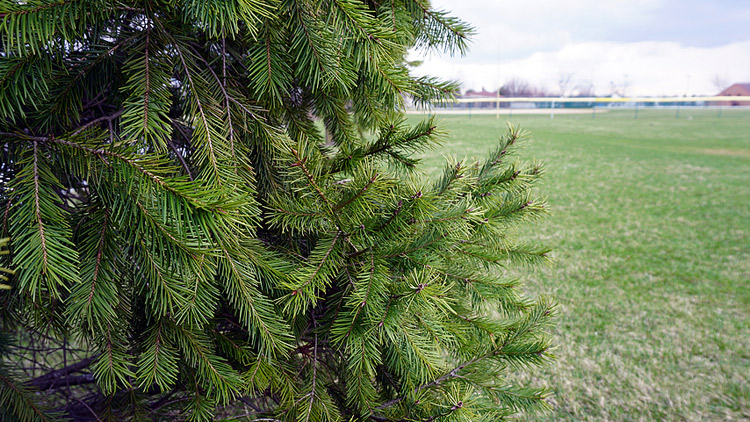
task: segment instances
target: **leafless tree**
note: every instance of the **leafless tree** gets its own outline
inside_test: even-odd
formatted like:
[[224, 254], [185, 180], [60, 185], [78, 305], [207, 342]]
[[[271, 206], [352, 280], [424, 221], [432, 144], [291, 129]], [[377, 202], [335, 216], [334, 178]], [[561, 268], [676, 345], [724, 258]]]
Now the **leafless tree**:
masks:
[[577, 84], [574, 90], [577, 96], [586, 97], [595, 97], [595, 87], [593, 81], [589, 80], [590, 81], [584, 81]]
[[723, 91], [730, 85], [729, 78], [725, 75], [721, 75], [717, 73], [713, 76], [712, 80], [712, 84], [713, 84], [717, 91], [717, 93], [721, 93]]
[[572, 79], [574, 75], [571, 73], [560, 71], [558, 82], [559, 94], [562, 98], [563, 97], [570, 95], [569, 89], [571, 85]]
[[507, 81], [500, 89], [500, 94], [504, 96], [511, 97], [533, 96], [536, 95], [536, 90], [525, 80], [521, 78], [515, 77]]

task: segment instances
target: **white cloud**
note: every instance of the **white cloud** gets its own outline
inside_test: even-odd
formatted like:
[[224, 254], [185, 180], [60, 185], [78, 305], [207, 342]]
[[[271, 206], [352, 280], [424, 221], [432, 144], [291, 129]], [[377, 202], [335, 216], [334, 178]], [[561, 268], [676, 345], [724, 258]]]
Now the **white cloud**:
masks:
[[514, 1], [441, 0], [432, 2], [433, 7], [450, 11], [454, 15], [477, 27], [477, 33], [473, 40], [473, 47], [468, 59], [472, 61], [492, 59], [498, 54], [502, 57], [514, 56], [521, 52], [556, 49], [570, 42], [594, 39], [602, 39], [607, 33], [648, 20], [651, 11], [662, 5], [665, 0], [632, 0], [625, 2], [621, 0], [536, 0]]
[[612, 91], [612, 83], [621, 91], [627, 83], [627, 95], [708, 95], [717, 93], [711, 81], [717, 74], [734, 82], [750, 80], [750, 40], [718, 47], [706, 48], [686, 47], [674, 42], [647, 42], [629, 43], [593, 42], [569, 43], [554, 51], [539, 52], [520, 59], [500, 60], [496, 63], [464, 63], [460, 59], [430, 58], [416, 72], [463, 81], [466, 89], [494, 89], [509, 79], [518, 76], [533, 84], [544, 86], [549, 91], [557, 91], [559, 76], [564, 73], [572, 75], [573, 84], [593, 82], [597, 95], [606, 95]]
[[711, 81], [716, 74], [733, 81], [750, 81], [750, 32], [738, 28], [737, 20], [750, 15], [750, 5], [747, 1], [672, 0], [432, 0], [433, 7], [444, 10], [478, 27], [470, 52], [466, 57], [440, 57], [431, 53], [418, 72], [463, 81], [465, 88], [482, 88], [493, 89], [512, 77], [520, 77], [535, 85], [544, 85], [549, 91], [556, 91], [560, 74], [573, 74], [573, 84], [594, 82], [597, 94], [610, 94], [612, 82], [621, 89], [627, 83], [627, 95], [657, 95], [714, 94], [716, 90]]

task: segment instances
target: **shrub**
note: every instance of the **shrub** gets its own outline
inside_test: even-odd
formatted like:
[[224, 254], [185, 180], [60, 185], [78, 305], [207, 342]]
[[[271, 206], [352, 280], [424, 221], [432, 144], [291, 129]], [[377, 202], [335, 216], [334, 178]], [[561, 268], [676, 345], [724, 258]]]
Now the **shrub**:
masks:
[[0, 416], [5, 420], [134, 420], [242, 418], [249, 420], [491, 420], [544, 406], [543, 390], [511, 385], [506, 372], [546, 361], [550, 344], [543, 330], [553, 307], [548, 300], [526, 300], [502, 269], [515, 262], [534, 263], [548, 259], [546, 250], [514, 240], [513, 226], [541, 215], [545, 208], [530, 190], [541, 174], [540, 167], [507, 158], [523, 134], [513, 127], [486, 159], [477, 162], [449, 161], [441, 178], [430, 182], [418, 174], [418, 153], [439, 144], [442, 134], [433, 118], [411, 125], [402, 113], [406, 99], [422, 104], [452, 99], [456, 85], [411, 74], [404, 58], [410, 48], [463, 53], [471, 27], [419, 0], [55, 1], [5, 1], [0, 5], [0, 142], [2, 146], [1, 235], [12, 238], [6, 267], [15, 271], [1, 291], [4, 359], [0, 369]]

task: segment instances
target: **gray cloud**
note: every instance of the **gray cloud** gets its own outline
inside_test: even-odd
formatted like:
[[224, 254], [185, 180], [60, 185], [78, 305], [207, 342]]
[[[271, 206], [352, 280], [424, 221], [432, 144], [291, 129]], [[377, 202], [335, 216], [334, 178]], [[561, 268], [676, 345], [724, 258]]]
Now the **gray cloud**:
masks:
[[581, 83], [594, 81], [598, 94], [606, 94], [612, 84], [629, 84], [632, 95], [673, 95], [714, 93], [710, 81], [714, 75], [721, 75], [733, 80], [750, 80], [750, 32], [745, 29], [750, 17], [750, 1], [658, 0], [433, 0], [433, 6], [445, 10], [475, 25], [478, 33], [474, 40], [471, 52], [464, 58], [428, 57], [421, 72], [463, 81], [466, 88], [494, 88], [508, 78], [519, 76], [551, 90], [555, 88], [561, 73], [573, 74]]

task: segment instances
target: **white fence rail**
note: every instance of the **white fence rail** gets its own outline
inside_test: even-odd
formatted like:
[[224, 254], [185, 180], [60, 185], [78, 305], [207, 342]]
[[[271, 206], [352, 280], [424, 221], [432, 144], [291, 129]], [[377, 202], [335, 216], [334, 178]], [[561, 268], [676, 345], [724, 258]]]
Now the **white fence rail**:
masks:
[[600, 111], [604, 111], [608, 108], [629, 108], [634, 110], [634, 117], [638, 119], [639, 109], [654, 108], [672, 108], [676, 110], [675, 117], [680, 117], [680, 110], [691, 108], [716, 108], [720, 117], [723, 109], [742, 108], [750, 108], [750, 96], [698, 96], [688, 97], [683, 97], [502, 97], [460, 98], [453, 102], [448, 102], [423, 109], [412, 110], [411, 113], [438, 113], [461, 114], [497, 114], [498, 119], [501, 114], [511, 114], [517, 113], [530, 114], [549, 114], [552, 119], [557, 114], [583, 113], [590, 112], [593, 116]]
[[750, 96], [696, 96], [694, 97], [502, 97], [492, 98], [488, 97], [484, 98], [460, 98], [455, 101], [460, 104], [465, 103], [511, 103], [520, 102], [543, 103], [594, 103], [598, 104], [605, 103], [676, 103], [725, 102], [750, 102]]

